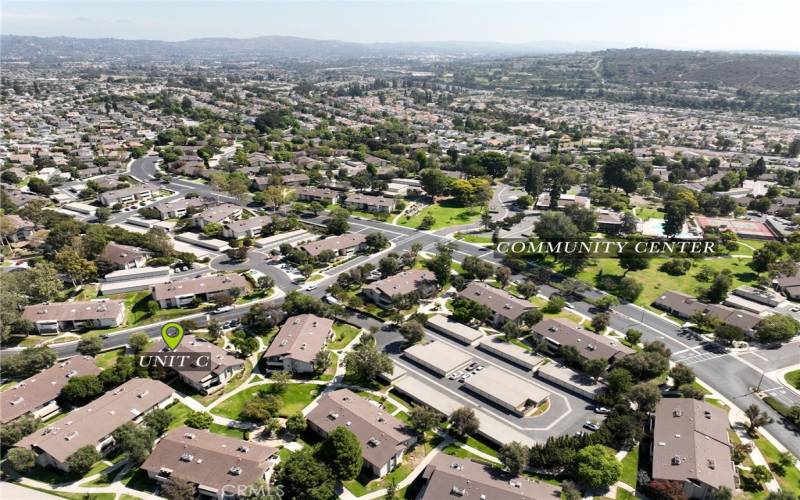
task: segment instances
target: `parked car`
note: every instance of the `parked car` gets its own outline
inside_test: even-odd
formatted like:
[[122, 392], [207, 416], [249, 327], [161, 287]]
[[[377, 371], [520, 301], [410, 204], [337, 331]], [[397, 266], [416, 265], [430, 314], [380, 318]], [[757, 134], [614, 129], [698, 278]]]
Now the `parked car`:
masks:
[[594, 412], [598, 414], [608, 414], [610, 413], [610, 409], [600, 406], [598, 407], [594, 407]]
[[594, 422], [590, 421], [586, 421], [583, 426], [585, 428], [594, 431], [596, 431], [600, 429], [600, 425]]
[[223, 306], [218, 308], [213, 311], [213, 314], [219, 314], [227, 312], [233, 310], [233, 306]]

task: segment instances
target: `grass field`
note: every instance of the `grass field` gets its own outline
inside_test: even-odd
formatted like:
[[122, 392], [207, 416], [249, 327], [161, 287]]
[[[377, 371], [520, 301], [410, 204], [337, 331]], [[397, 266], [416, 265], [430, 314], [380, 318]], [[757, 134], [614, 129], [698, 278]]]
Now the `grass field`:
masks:
[[790, 492], [796, 495], [800, 495], [800, 471], [793, 464], [783, 468], [779, 463], [780, 459], [780, 452], [766, 439], [762, 435], [753, 441], [769, 463], [769, 467], [783, 491]]
[[[301, 410], [311, 402], [323, 387], [315, 384], [288, 384], [285, 391], [280, 396], [282, 403], [278, 416], [286, 417], [296, 412]], [[247, 402], [255, 396], [258, 392], [269, 388], [269, 384], [249, 388], [242, 391], [231, 397], [211, 410], [213, 414], [232, 419], [238, 419]]]
[[341, 349], [347, 346], [359, 333], [359, 329], [351, 325], [344, 323], [336, 322], [333, 327], [334, 333], [334, 338], [328, 345], [328, 349]]
[[[695, 261], [693, 267], [686, 275], [675, 276], [659, 271], [658, 267], [669, 259], [663, 258], [654, 258], [647, 269], [639, 271], [631, 271], [627, 275], [645, 286], [635, 303], [644, 306], [648, 306], [665, 291], [675, 291], [697, 296], [701, 293], [702, 289], [707, 288], [710, 284], [697, 280], [696, 276], [702, 266], [709, 266], [718, 272], [728, 268], [732, 273], [732, 288], [745, 284], [751, 284], [757, 281], [757, 274], [752, 271], [748, 265], [751, 259], [743, 258], [714, 258]], [[579, 279], [591, 284], [595, 284], [595, 279], [599, 274], [606, 275], [621, 276], [624, 271], [620, 268], [616, 259], [597, 259], [595, 263], [585, 269], [578, 275]]]
[[538, 307], [546, 318], [560, 318], [569, 320], [579, 325], [583, 319], [578, 315], [572, 312], [566, 307], [557, 313], [546, 312], [544, 309], [547, 305], [548, 301], [540, 297], [531, 297], [530, 301]]
[[428, 214], [434, 217], [435, 222], [429, 229], [440, 229], [446, 227], [462, 225], [474, 223], [480, 218], [481, 210], [479, 207], [466, 207], [458, 206], [450, 200], [445, 201], [432, 205], [424, 209], [414, 216], [410, 218], [406, 216], [401, 217], [397, 224], [408, 227], [417, 228]]
[[800, 389], [800, 370], [795, 370], [785, 374], [785, 378], [787, 382], [795, 388]]
[[121, 356], [125, 354], [125, 348], [120, 348], [98, 354], [95, 358], [95, 365], [102, 369], [106, 369], [111, 367], [116, 364], [117, 359]]
[[623, 467], [622, 474], [620, 478], [621, 481], [635, 488], [637, 485], [637, 480], [639, 456], [639, 446], [638, 444], [628, 452], [621, 462]]

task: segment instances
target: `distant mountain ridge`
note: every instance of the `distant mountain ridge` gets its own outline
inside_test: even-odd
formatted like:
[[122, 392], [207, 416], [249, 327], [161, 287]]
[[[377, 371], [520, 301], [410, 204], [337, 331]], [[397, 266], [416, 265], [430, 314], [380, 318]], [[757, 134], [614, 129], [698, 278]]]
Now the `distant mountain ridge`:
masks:
[[519, 55], [557, 53], [607, 49], [608, 44], [596, 43], [575, 44], [567, 42], [549, 41], [521, 44], [512, 44], [493, 42], [468, 42], [454, 41], [432, 42], [362, 43], [314, 39], [286, 36], [266, 36], [251, 38], [200, 38], [173, 42], [154, 40], [132, 40], [108, 38], [37, 37], [33, 36], [1, 35], [2, 58], [7, 59], [61, 57], [145, 57], [149, 56], [174, 57], [212, 57], [216, 55], [230, 55], [287, 58], [340, 58], [419, 55], [432, 54], [459, 56]]

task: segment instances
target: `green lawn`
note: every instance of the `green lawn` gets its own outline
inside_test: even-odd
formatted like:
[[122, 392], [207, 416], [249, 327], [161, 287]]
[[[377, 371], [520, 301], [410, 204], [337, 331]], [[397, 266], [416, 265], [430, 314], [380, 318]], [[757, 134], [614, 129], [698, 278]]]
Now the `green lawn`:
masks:
[[459, 443], [454, 442], [449, 445], [442, 450], [442, 452], [448, 455], [460, 458], [467, 459], [477, 462], [482, 463], [489, 465], [495, 465], [489, 461], [484, 458], [474, 454], [468, 451], [461, 447]]
[[498, 451], [494, 445], [486, 441], [479, 437], [468, 436], [465, 444], [482, 452], [494, 457], [498, 457]]
[[530, 301], [540, 309], [545, 318], [560, 318], [569, 320], [579, 325], [583, 319], [578, 315], [572, 312], [566, 307], [557, 313], [546, 312], [544, 309], [547, 305], [548, 301], [540, 297], [535, 296], [530, 298]]
[[794, 493], [796, 495], [800, 495], [800, 471], [793, 465], [786, 467], [779, 466], [780, 452], [766, 439], [761, 435], [753, 441], [764, 456], [769, 464], [770, 471], [772, 471], [782, 490]]
[[170, 424], [168, 428], [170, 430], [179, 427], [184, 424], [185, 421], [188, 416], [193, 413], [193, 410], [180, 401], [178, 401], [167, 408], [167, 411], [173, 416], [173, 420]]
[[[627, 275], [645, 286], [636, 303], [642, 306], [649, 306], [657, 298], [666, 291], [675, 291], [697, 296], [703, 288], [708, 288], [711, 284], [702, 282], [695, 279], [701, 267], [706, 265], [718, 271], [729, 269], [732, 273], [732, 280], [731, 289], [744, 284], [754, 284], [757, 280], [757, 274], [752, 271], [748, 265], [751, 259], [743, 258], [716, 258], [696, 260], [693, 267], [685, 276], [673, 276], [658, 270], [659, 266], [668, 260], [667, 258], [653, 258], [648, 269], [637, 271], [631, 271]], [[581, 280], [594, 285], [594, 279], [598, 274], [620, 276], [624, 273], [616, 259], [597, 259], [595, 263], [581, 272], [577, 277]]]
[[466, 242], [478, 244], [492, 244], [492, 238], [488, 236], [484, 236], [475, 234], [466, 234], [458, 233], [454, 236], [459, 240]]
[[786, 381], [794, 387], [800, 390], [800, 370], [795, 370], [785, 374]]
[[115, 365], [119, 357], [125, 354], [125, 348], [120, 348], [98, 354], [95, 358], [95, 362], [96, 366], [102, 369], [106, 369], [111, 367]]
[[[323, 387], [316, 384], [288, 384], [284, 392], [280, 396], [283, 403], [279, 412], [279, 416], [286, 417], [296, 412], [301, 410], [312, 401]], [[269, 384], [265, 384], [246, 389], [229, 398], [211, 410], [213, 414], [232, 419], [238, 419], [246, 403], [260, 391], [269, 388]]]
[[397, 224], [408, 227], [417, 228], [421, 223], [424, 217], [430, 215], [434, 217], [436, 221], [429, 229], [440, 229], [446, 227], [470, 224], [479, 220], [482, 210], [478, 207], [460, 207], [450, 200], [445, 201], [432, 205], [424, 209], [414, 216], [410, 218], [406, 216], [401, 217]]
[[238, 439], [244, 439], [244, 433], [241, 429], [231, 428], [220, 424], [212, 423], [210, 427], [209, 426], [209, 431], [213, 433]]
[[639, 446], [637, 443], [626, 455], [621, 462], [623, 468], [620, 480], [634, 488], [637, 486], [637, 480], [639, 456]]
[[319, 380], [328, 381], [332, 380], [336, 372], [338, 366], [339, 360], [339, 355], [335, 352], [330, 352], [330, 360], [329, 364], [324, 373], [319, 376]]
[[334, 333], [334, 339], [328, 345], [328, 349], [341, 349], [347, 346], [358, 334], [360, 330], [350, 324], [335, 322], [333, 327]]
[[74, 500], [114, 500], [116, 496], [114, 493], [78, 493], [60, 492], [47, 489], [39, 488], [19, 483], [14, 483], [20, 486], [43, 493], [47, 495]]

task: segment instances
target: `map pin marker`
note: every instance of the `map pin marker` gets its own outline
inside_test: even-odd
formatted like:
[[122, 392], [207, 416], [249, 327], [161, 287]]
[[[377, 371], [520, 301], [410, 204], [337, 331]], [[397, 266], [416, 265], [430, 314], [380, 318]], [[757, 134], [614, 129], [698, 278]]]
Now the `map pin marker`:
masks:
[[162, 337], [168, 347], [173, 351], [180, 343], [184, 334], [184, 329], [179, 323], [168, 323], [163, 326], [161, 332]]

